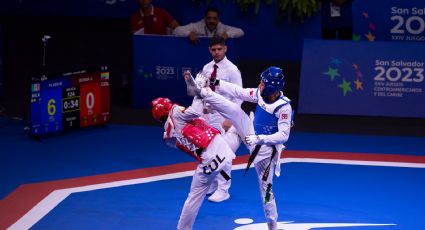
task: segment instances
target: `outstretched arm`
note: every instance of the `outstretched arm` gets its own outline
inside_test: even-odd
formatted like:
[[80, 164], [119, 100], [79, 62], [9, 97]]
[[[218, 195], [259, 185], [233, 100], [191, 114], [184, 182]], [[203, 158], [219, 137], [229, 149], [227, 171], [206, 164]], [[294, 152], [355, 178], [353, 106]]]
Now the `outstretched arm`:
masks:
[[216, 89], [218, 93], [225, 93], [232, 96], [233, 97], [238, 98], [244, 101], [255, 103], [258, 101], [257, 94], [257, 92], [258, 88], [243, 88], [235, 84], [223, 81], [220, 81], [218, 86]]

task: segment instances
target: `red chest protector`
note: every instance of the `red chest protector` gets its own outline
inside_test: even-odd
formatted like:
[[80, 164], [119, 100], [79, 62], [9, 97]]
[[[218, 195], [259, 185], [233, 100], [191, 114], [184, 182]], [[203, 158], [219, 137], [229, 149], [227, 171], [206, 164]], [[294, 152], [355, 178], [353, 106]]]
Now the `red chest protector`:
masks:
[[194, 119], [186, 124], [184, 128], [181, 131], [182, 135], [192, 144], [196, 146], [198, 148], [205, 149], [216, 135], [220, 132], [214, 128], [210, 126], [202, 120], [200, 119]]

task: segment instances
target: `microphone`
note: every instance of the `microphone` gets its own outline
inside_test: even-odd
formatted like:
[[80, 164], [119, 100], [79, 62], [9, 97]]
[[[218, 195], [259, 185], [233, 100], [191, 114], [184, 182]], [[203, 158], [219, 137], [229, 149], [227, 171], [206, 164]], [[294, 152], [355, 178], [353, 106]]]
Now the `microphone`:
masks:
[[46, 64], [46, 51], [47, 41], [52, 38], [51, 37], [50, 35], [44, 35], [41, 40], [42, 40], [43, 44], [43, 61], [42, 65], [45, 72]]
[[41, 40], [44, 42], [47, 42], [50, 38], [51, 40], [51, 36], [47, 35], [44, 35]]

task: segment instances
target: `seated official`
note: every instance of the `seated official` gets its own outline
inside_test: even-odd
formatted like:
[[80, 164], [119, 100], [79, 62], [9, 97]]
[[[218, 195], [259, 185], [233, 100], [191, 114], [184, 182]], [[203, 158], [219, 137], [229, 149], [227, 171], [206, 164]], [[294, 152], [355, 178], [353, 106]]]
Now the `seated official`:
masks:
[[209, 7], [205, 12], [204, 17], [202, 20], [182, 26], [178, 26], [178, 27], [174, 29], [173, 34], [179, 36], [185, 36], [189, 38], [191, 42], [195, 44], [199, 42], [198, 36], [202, 36], [209, 37], [220, 36], [225, 39], [230, 38], [236, 38], [244, 36], [244, 31], [239, 28], [226, 25], [220, 22], [219, 11], [216, 7]]

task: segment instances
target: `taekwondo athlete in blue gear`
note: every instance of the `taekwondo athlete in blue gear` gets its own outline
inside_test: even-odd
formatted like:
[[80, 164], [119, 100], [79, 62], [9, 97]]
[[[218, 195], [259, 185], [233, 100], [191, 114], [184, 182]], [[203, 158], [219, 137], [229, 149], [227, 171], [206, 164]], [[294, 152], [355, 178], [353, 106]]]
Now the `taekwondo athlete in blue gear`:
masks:
[[196, 95], [206, 102], [208, 102], [212, 108], [221, 113], [225, 118], [230, 120], [246, 143], [251, 153], [250, 162], [254, 163], [258, 177], [259, 185], [263, 203], [263, 207], [268, 224], [268, 229], [277, 229], [277, 221], [278, 215], [272, 187], [273, 181], [273, 171], [278, 177], [280, 174], [280, 159], [281, 151], [285, 148], [283, 144], [288, 140], [292, 123], [292, 119], [293, 111], [288, 98], [283, 95], [282, 89], [284, 84], [284, 77], [282, 69], [272, 66], [263, 71], [260, 77], [261, 80], [258, 88], [243, 88], [227, 82], [221, 81], [217, 83], [216, 92], [221, 91], [248, 102], [257, 103], [255, 117], [252, 122], [245, 112], [208, 88], [199, 88], [191, 76], [185, 76], [189, 95]]

